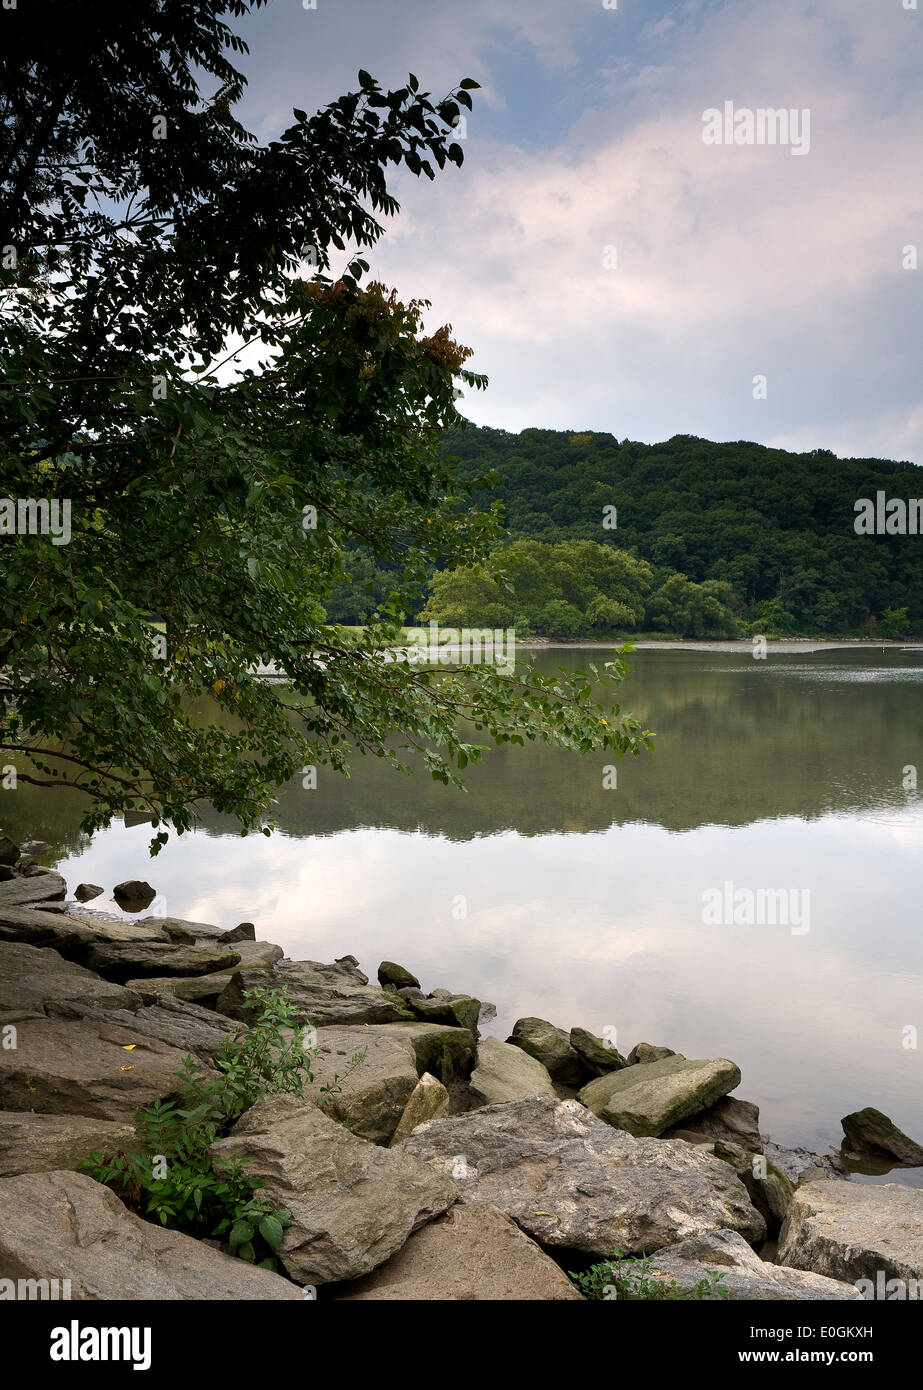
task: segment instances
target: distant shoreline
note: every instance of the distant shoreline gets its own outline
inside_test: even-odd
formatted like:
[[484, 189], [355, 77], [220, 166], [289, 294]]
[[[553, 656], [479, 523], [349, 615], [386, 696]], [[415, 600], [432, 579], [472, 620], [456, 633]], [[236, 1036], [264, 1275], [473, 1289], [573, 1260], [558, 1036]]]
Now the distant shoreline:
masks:
[[[790, 654], [839, 649], [902, 649], [923, 651], [923, 640], [852, 639], [766, 638], [768, 650], [776, 653]], [[682, 650], [704, 652], [752, 653], [753, 639], [738, 639], [636, 640], [626, 637], [620, 641], [631, 644], [636, 650]], [[602, 642], [587, 640], [564, 641], [536, 638], [517, 640], [517, 647], [525, 650], [551, 648], [559, 649], [576, 648], [612, 649], [620, 645], [619, 641], [613, 640]]]

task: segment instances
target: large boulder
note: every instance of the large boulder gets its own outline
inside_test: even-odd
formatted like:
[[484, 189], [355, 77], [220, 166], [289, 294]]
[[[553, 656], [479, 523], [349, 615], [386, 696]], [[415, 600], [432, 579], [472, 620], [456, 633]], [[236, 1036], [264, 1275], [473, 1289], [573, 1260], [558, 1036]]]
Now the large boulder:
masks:
[[859, 1155], [869, 1153], [873, 1155], [885, 1155], [903, 1166], [923, 1166], [923, 1148], [897, 1128], [889, 1118], [872, 1106], [845, 1116], [841, 1121], [845, 1136], [844, 1150]]
[[329, 964], [309, 961], [299, 962], [280, 961], [270, 969], [242, 969], [231, 975], [216, 1004], [218, 1011], [234, 1018], [247, 1018], [243, 994], [253, 987], [273, 988], [286, 987], [299, 1024], [309, 1022], [318, 1027], [345, 1024], [385, 1023], [403, 1020], [411, 1021], [414, 1016], [403, 1000], [395, 993], [368, 985], [366, 976], [356, 969], [349, 958]]
[[621, 1069], [627, 1065], [627, 1061], [616, 1049], [603, 1038], [578, 1027], [570, 1030], [569, 1039], [570, 1045], [577, 1054], [583, 1063], [587, 1077], [601, 1076], [613, 1071]]
[[59, 915], [27, 906], [9, 906], [0, 904], [0, 940], [20, 942], [37, 947], [50, 946], [66, 959], [90, 966], [89, 953], [102, 943], [127, 943], [131, 944], [157, 942], [169, 944], [169, 939], [159, 926], [154, 927], [97, 916], [84, 916], [66, 912]]
[[0, 1278], [67, 1281], [65, 1296], [73, 1300], [212, 1300], [226, 1302], [242, 1300], [303, 1300], [302, 1290], [281, 1276], [229, 1256], [203, 1242], [136, 1217], [126, 1209], [113, 1192], [81, 1173], [51, 1171], [0, 1178]]
[[367, 1031], [396, 1039], [414, 1054], [418, 1077], [429, 1071], [447, 1086], [469, 1077], [475, 1064], [477, 1047], [475, 1034], [470, 1030], [446, 1025], [416, 1021], [412, 1022], [398, 1022], [370, 1027]]
[[123, 1010], [101, 1010], [84, 1008], [78, 1012], [65, 1014], [63, 1008], [58, 1011], [62, 1016], [79, 1017], [104, 1023], [123, 1025], [138, 1038], [157, 1039], [183, 1051], [193, 1053], [205, 1061], [212, 1056], [228, 1036], [246, 1031], [246, 1026], [192, 1002], [164, 995], [155, 1004], [139, 1008], [133, 1013]]
[[132, 1120], [139, 1107], [176, 1092], [179, 1084], [176, 1074], [185, 1052], [139, 1033], [134, 1016], [125, 1026], [87, 1020], [72, 1021], [30, 1017], [16, 1023], [16, 1048], [0, 1048], [0, 1106], [7, 1110], [34, 1110], [45, 1114], [76, 1115], [119, 1121]]
[[371, 1274], [347, 1287], [339, 1296], [340, 1300], [359, 1301], [583, 1301], [563, 1271], [505, 1214], [489, 1204], [477, 1203], [454, 1208], [413, 1234], [401, 1250]]
[[442, 1118], [448, 1114], [450, 1099], [448, 1090], [438, 1079], [428, 1073], [424, 1073], [408, 1100], [397, 1126], [389, 1142], [389, 1148], [401, 1142], [423, 1123]]
[[[720, 1230], [689, 1239], [655, 1252], [649, 1277], [673, 1286], [685, 1294], [691, 1291], [714, 1271], [724, 1276], [721, 1282], [730, 1300], [768, 1301], [854, 1301], [863, 1297], [852, 1285], [816, 1274], [773, 1264], [760, 1259], [739, 1233], [731, 1230]], [[711, 1293], [709, 1299], [720, 1299], [723, 1295]]]
[[131, 942], [127, 941], [100, 941], [90, 945], [83, 957], [85, 964], [105, 977], [122, 983], [134, 977], [157, 976], [196, 976], [232, 968], [241, 962], [237, 947], [209, 943], [191, 944], [168, 941]]
[[694, 1116], [686, 1119], [664, 1132], [664, 1137], [671, 1138], [676, 1137], [687, 1138], [692, 1142], [708, 1142], [721, 1141], [739, 1145], [752, 1153], [763, 1153], [763, 1143], [759, 1128], [759, 1107], [753, 1103], [729, 1096], [724, 1096], [713, 1105]]
[[62, 1008], [98, 1007], [135, 1010], [140, 1002], [127, 988], [102, 979], [92, 971], [64, 959], [55, 949], [34, 947], [20, 942], [0, 941], [0, 1015], [10, 1016], [21, 1013], [36, 1012], [52, 1016]]
[[905, 1281], [923, 1278], [923, 1190], [895, 1184], [869, 1185], [835, 1180], [814, 1181], [797, 1188], [779, 1238], [779, 1262], [853, 1283], [860, 1278], [875, 1280], [878, 1273]]
[[[370, 1030], [360, 1027], [328, 1027], [317, 1031], [318, 1053], [309, 1059], [314, 1081], [306, 1089], [306, 1095], [320, 1105], [326, 1114], [342, 1123], [356, 1135], [373, 1143], [388, 1144], [418, 1083], [415, 1061], [410, 1050], [395, 1039], [370, 1034]], [[350, 1064], [358, 1054], [364, 1054], [361, 1062], [352, 1069]]]
[[740, 1069], [728, 1059], [688, 1059], [675, 1055], [654, 1062], [637, 1064], [595, 1079], [587, 1084], [578, 1094], [578, 1099], [607, 1123], [637, 1136], [657, 1136], [686, 1118], [703, 1111], [741, 1083]]
[[544, 1066], [520, 1048], [488, 1036], [479, 1043], [477, 1053], [477, 1065], [471, 1075], [470, 1090], [472, 1106], [489, 1106], [536, 1095], [556, 1096], [550, 1075]]
[[398, 989], [407, 988], [420, 988], [420, 982], [415, 975], [399, 964], [389, 961], [382, 961], [378, 967], [377, 976], [379, 984], [383, 987], [389, 984]]
[[390, 1150], [366, 1142], [323, 1114], [317, 1107], [287, 1096], [254, 1105], [236, 1124], [230, 1136], [214, 1144], [211, 1152], [218, 1172], [221, 1160], [248, 1158], [247, 1172], [263, 1181], [262, 1193], [275, 1207], [287, 1207], [293, 1217], [277, 1253], [281, 1265], [298, 1282], [315, 1285], [355, 1278], [370, 1272], [401, 1248], [413, 1231], [447, 1209], [456, 1199], [457, 1189], [450, 1179], [406, 1152], [406, 1143]]
[[736, 1144], [719, 1139], [713, 1142], [712, 1149], [717, 1157], [731, 1164], [746, 1189], [754, 1205], [763, 1216], [766, 1222], [768, 1236], [775, 1238], [791, 1204], [794, 1188], [788, 1177], [761, 1154], [756, 1154]]
[[567, 1032], [542, 1019], [535, 1017], [524, 1017], [516, 1021], [507, 1043], [517, 1046], [544, 1066], [553, 1080], [567, 1086], [580, 1086], [586, 1078], [586, 1071], [581, 1058], [572, 1046]]
[[453, 994], [445, 990], [436, 990], [427, 996], [418, 996], [409, 992], [404, 997], [414, 1016], [420, 1020], [463, 1028], [476, 1032], [481, 1009], [481, 1002], [471, 996]]
[[283, 948], [268, 942], [254, 942], [243, 940], [234, 943], [232, 949], [239, 957], [239, 963], [224, 970], [192, 977], [170, 976], [130, 979], [125, 983], [148, 1002], [152, 1002], [166, 994], [194, 1002], [215, 1001], [226, 987], [230, 974], [244, 968], [269, 968], [284, 956]]
[[42, 1114], [29, 1111], [0, 1111], [0, 1177], [26, 1172], [71, 1169], [94, 1152], [109, 1153], [130, 1148], [136, 1142], [134, 1126], [130, 1121], [111, 1121], [83, 1116]]
[[646, 1042], [639, 1042], [630, 1051], [627, 1058], [627, 1065], [647, 1064], [670, 1057], [679, 1055], [669, 1048], [664, 1046], [653, 1045]]
[[63, 902], [66, 894], [66, 881], [62, 876], [52, 871], [43, 872], [27, 876], [18, 876], [4, 882], [0, 882], [0, 910], [20, 906], [32, 906], [48, 901]]
[[628, 1254], [648, 1253], [665, 1245], [718, 1228], [737, 1229], [747, 1240], [762, 1240], [766, 1225], [731, 1168], [701, 1147], [681, 1142], [635, 1137], [606, 1125], [576, 1101], [559, 1101], [549, 1096], [537, 1096], [422, 1125], [399, 1148], [432, 1164], [435, 1170], [454, 1176], [462, 1202], [489, 1202], [504, 1211], [540, 1244], [606, 1259], [616, 1248]]

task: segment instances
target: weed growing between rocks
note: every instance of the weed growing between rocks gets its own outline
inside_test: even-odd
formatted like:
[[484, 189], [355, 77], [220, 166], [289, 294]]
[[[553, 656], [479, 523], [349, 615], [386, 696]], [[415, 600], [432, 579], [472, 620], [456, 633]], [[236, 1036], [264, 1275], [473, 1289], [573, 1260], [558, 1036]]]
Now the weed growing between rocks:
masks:
[[[222, 1241], [233, 1256], [275, 1271], [278, 1267], [274, 1254], [292, 1217], [286, 1209], [276, 1209], [259, 1190], [262, 1181], [246, 1171], [247, 1159], [211, 1160], [210, 1149], [245, 1111], [260, 1100], [283, 1094], [304, 1098], [306, 1086], [314, 1080], [309, 1061], [320, 1051], [309, 1042], [315, 1032], [310, 1024], [296, 1025], [296, 1010], [284, 989], [253, 988], [243, 994], [251, 1023], [245, 1032], [227, 1037], [214, 1054], [212, 1070], [188, 1054], [179, 1069], [181, 1101], [158, 1100], [140, 1109], [135, 1122], [141, 1152], [94, 1153], [78, 1166], [96, 1180], [113, 1189], [123, 1202], [139, 1215], [195, 1237]], [[320, 1103], [341, 1089], [341, 1083], [364, 1060], [364, 1050], [350, 1057], [346, 1071], [321, 1088]]]
[[680, 1289], [674, 1280], [659, 1276], [654, 1266], [654, 1255], [641, 1258], [623, 1256], [622, 1251], [616, 1250], [612, 1259], [595, 1265], [583, 1272], [568, 1272], [570, 1277], [584, 1297], [590, 1300], [679, 1301], [730, 1297], [730, 1291], [724, 1282], [725, 1274], [708, 1269], [704, 1278], [688, 1289]]

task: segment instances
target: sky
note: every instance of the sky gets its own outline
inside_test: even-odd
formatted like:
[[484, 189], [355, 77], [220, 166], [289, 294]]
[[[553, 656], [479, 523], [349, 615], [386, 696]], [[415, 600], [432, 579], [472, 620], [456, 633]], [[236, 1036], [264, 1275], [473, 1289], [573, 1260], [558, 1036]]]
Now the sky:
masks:
[[[438, 98], [465, 76], [481, 83], [463, 135], [464, 165], [438, 173], [434, 184], [399, 170], [391, 188], [402, 207], [371, 254], [371, 274], [409, 297], [431, 300], [428, 330], [447, 322], [475, 354], [468, 366], [491, 379], [487, 392], [466, 392], [459, 409], [475, 422], [514, 431], [528, 427], [607, 432], [650, 443], [680, 434], [923, 463], [920, 327], [923, 284], [923, 0], [682, 0], [620, 0], [612, 7], [599, 0], [371, 0], [275, 0], [236, 25], [252, 51], [238, 62], [250, 82], [238, 116], [264, 141], [290, 125], [292, 106], [312, 111], [357, 86], [357, 71], [364, 67], [386, 87], [403, 86], [409, 70]], [[795, 112], [786, 142], [767, 143], [755, 121], [760, 110]], [[739, 142], [706, 143], [716, 109], [723, 135], [727, 102]], [[748, 112], [763, 140], [748, 142]]]

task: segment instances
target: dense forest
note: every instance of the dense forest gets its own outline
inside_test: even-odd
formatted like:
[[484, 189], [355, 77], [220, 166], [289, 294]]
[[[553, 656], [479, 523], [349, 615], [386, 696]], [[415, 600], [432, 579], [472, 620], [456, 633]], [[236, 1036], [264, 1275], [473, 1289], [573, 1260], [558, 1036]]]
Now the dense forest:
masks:
[[[564, 637], [638, 631], [693, 636], [855, 634], [898, 638], [923, 631], [923, 535], [856, 535], [856, 500], [883, 492], [888, 499], [923, 497], [923, 471], [913, 464], [871, 459], [840, 459], [825, 449], [800, 455], [743, 441], [719, 443], [684, 435], [650, 446], [605, 434], [526, 429], [517, 434], [473, 425], [445, 436], [445, 451], [456, 458], [458, 475], [466, 481], [492, 473], [492, 483], [475, 494], [478, 506], [500, 501], [509, 538], [488, 566], [433, 576], [431, 593], [419, 616], [454, 625], [507, 625]], [[388, 577], [357, 556], [353, 585], [333, 595], [328, 615], [336, 622], [362, 622], [386, 592]]]

